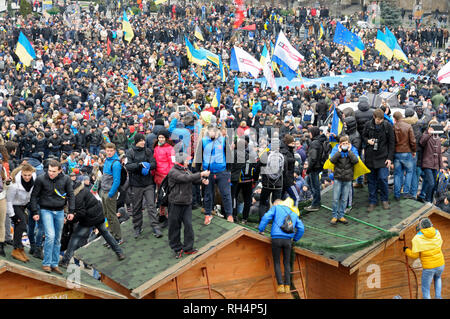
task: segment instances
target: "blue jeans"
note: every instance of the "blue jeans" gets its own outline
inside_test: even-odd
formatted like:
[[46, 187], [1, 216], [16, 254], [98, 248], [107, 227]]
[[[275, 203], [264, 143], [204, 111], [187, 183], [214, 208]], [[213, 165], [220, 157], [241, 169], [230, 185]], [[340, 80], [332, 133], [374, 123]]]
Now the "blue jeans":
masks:
[[44, 234], [44, 228], [42, 224], [42, 220], [40, 219], [36, 222], [33, 218], [32, 214], [30, 213], [29, 212], [28, 219], [28, 226], [27, 235], [29, 239], [30, 245], [34, 245], [37, 247], [42, 247], [42, 243]]
[[52, 211], [44, 209], [41, 209], [40, 216], [44, 229], [45, 233], [44, 252], [44, 258], [42, 264], [44, 266], [57, 267], [59, 262], [60, 251], [61, 243], [60, 243], [62, 231], [64, 223], [64, 210], [56, 211]]
[[309, 174], [308, 183], [313, 197], [311, 205], [313, 207], [320, 207], [321, 205], [321, 186], [319, 176], [320, 172], [312, 172], [310, 173]]
[[352, 184], [352, 181], [343, 181], [335, 180], [333, 188], [333, 205], [332, 210], [333, 208], [332, 215], [333, 217], [339, 219], [344, 217], [346, 207], [347, 207], [348, 200]]
[[418, 158], [414, 157], [414, 165], [415, 169], [413, 169], [413, 173], [411, 181], [410, 193], [409, 194], [415, 198], [417, 197], [418, 188], [419, 184], [419, 179], [422, 174], [422, 170], [421, 167], [417, 166], [417, 159]]
[[430, 292], [431, 284], [434, 279], [435, 297], [435, 299], [442, 299], [441, 296], [442, 281], [441, 276], [444, 270], [445, 266], [446, 265], [442, 265], [442, 266], [430, 269], [423, 269], [422, 272], [422, 280], [421, 278], [422, 291], [423, 299], [431, 299]]
[[380, 190], [380, 198], [382, 202], [388, 201], [388, 179], [389, 171], [387, 167], [380, 168], [370, 168], [371, 172], [367, 174], [368, 185], [369, 197], [369, 204], [377, 204], [378, 200], [378, 196], [377, 191]]
[[[64, 253], [63, 262], [68, 264], [73, 256], [75, 250], [79, 248], [79, 242], [84, 239], [87, 239], [93, 227], [86, 227], [82, 226], [78, 223], [76, 225], [68, 245], [68, 247]], [[122, 253], [120, 246], [111, 234], [106, 228], [105, 222], [95, 226], [98, 230], [101, 235], [111, 247], [113, 251], [117, 254]]]
[[438, 171], [434, 169], [427, 168], [423, 168], [424, 176], [421, 193], [420, 193], [419, 197], [424, 200], [428, 202], [432, 202], [435, 189], [437, 185], [436, 184], [436, 180]]
[[100, 146], [98, 146], [90, 145], [89, 151], [91, 155], [99, 155], [100, 150]]
[[223, 206], [226, 218], [227, 217], [233, 214], [230, 178], [231, 180], [231, 173], [227, 171], [222, 171], [224, 172], [212, 173], [209, 176], [209, 184], [206, 186], [204, 200], [205, 215], [210, 215], [213, 207], [214, 202], [215, 184], [217, 183], [222, 199]]
[[[403, 185], [403, 194], [409, 194], [411, 186], [411, 182], [414, 168], [414, 159], [411, 153], [394, 153], [394, 198], [400, 198], [402, 187]], [[405, 172], [406, 176], [404, 177]]]

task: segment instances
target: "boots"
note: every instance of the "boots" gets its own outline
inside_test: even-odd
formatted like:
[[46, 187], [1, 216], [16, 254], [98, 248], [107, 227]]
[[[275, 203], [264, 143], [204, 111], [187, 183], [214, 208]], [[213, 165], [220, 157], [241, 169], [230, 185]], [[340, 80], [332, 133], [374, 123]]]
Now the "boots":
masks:
[[15, 249], [13, 250], [11, 255], [13, 258], [26, 263], [27, 261], [27, 260], [22, 254], [20, 250], [20, 249], [15, 248], [17, 249]]
[[35, 250], [33, 254], [33, 257], [38, 258], [43, 260], [43, 251], [42, 247], [37, 247], [36, 245]]
[[0, 256], [6, 257], [6, 255], [4, 249], [4, 244], [2, 241], [0, 244]]
[[28, 262], [30, 259], [26, 254], [23, 247], [20, 249], [19, 250], [25, 260]]
[[29, 254], [32, 255], [34, 254], [36, 248], [35, 244], [31, 244], [30, 247]]

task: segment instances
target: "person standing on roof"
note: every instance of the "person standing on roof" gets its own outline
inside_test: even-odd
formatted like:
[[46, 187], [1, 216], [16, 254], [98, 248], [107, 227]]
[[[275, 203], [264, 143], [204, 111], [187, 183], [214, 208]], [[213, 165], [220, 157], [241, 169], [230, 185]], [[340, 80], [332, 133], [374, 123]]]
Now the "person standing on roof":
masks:
[[445, 267], [445, 261], [442, 249], [443, 241], [439, 231], [434, 227], [429, 218], [422, 218], [417, 226], [416, 230], [418, 231], [412, 240], [412, 247], [411, 249], [405, 246], [403, 249], [407, 256], [414, 259], [420, 258], [423, 268], [421, 281], [422, 287], [422, 295], [423, 299], [431, 299], [430, 290], [432, 281], [434, 281], [435, 293], [435, 299], [441, 299], [442, 281], [441, 277]]

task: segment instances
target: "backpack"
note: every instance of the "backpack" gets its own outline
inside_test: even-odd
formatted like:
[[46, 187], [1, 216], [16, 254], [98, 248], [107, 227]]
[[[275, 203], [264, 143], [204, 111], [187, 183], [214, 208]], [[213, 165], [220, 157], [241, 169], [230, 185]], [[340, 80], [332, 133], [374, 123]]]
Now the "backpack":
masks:
[[164, 179], [162, 181], [158, 190], [157, 197], [157, 205], [158, 207], [165, 206], [163, 207], [168, 207], [168, 203], [169, 201], [168, 199], [170, 191], [168, 179], [168, 175], [166, 175]]
[[322, 145], [322, 149], [320, 161], [321, 167], [323, 167], [325, 163], [328, 159], [330, 154], [331, 154], [332, 148], [329, 141], [327, 140], [328, 141], [324, 141]]
[[284, 164], [284, 157], [280, 152], [276, 151], [270, 151], [268, 155], [267, 160], [266, 168], [267, 176], [272, 180], [277, 180], [281, 177], [283, 176]]
[[292, 219], [289, 213], [288, 213], [285, 218], [282, 225], [280, 226], [278, 225], [283, 232], [289, 234], [295, 233], [294, 232], [294, 227]]
[[111, 172], [114, 162], [119, 161], [120, 165], [121, 165], [120, 180], [120, 186], [123, 186], [125, 183], [127, 179], [128, 175], [127, 171], [123, 164], [118, 160], [117, 159], [113, 161], [111, 165]]

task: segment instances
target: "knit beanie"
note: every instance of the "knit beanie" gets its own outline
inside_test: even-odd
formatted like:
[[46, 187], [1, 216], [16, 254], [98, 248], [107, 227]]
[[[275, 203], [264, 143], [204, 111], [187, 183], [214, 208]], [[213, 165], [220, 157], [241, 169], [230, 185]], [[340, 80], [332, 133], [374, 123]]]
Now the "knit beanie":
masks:
[[141, 140], [145, 140], [145, 136], [143, 134], [137, 133], [134, 138], [134, 140], [135, 144], [139, 143]]

